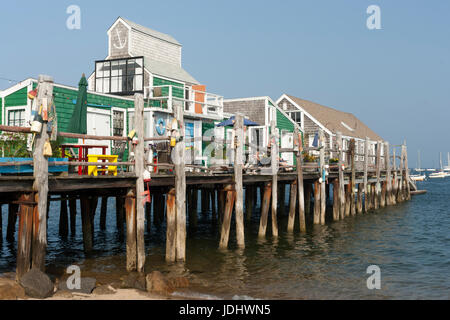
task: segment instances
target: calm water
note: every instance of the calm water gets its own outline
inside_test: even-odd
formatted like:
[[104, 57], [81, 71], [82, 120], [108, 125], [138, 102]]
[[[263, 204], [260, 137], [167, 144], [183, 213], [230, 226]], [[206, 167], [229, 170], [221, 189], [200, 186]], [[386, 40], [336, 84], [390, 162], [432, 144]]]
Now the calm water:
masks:
[[[257, 206], [251, 224], [246, 223], [246, 250], [236, 250], [234, 224], [230, 237], [230, 250], [218, 251], [219, 227], [210, 221], [210, 216], [200, 214], [198, 228], [188, 233], [187, 261], [185, 265], [168, 265], [164, 262], [165, 234], [165, 224], [160, 227], [152, 226], [151, 233], [146, 235], [146, 244], [148, 252], [146, 271], [158, 270], [172, 275], [181, 274], [189, 277], [192, 285], [187, 294], [193, 297], [198, 296], [225, 298], [290, 299], [450, 299], [450, 285], [450, 208], [450, 177], [419, 183], [419, 188], [429, 190], [426, 195], [414, 196], [410, 202], [380, 210], [376, 212], [349, 218], [343, 221], [312, 228], [304, 235], [299, 234], [297, 229], [293, 236], [286, 233], [287, 217], [282, 217], [279, 224], [280, 234], [278, 239], [272, 239], [270, 227], [266, 241], [258, 240], [259, 210]], [[108, 231], [103, 232], [98, 229], [99, 214], [96, 215], [95, 250], [94, 257], [85, 257], [82, 250], [81, 222], [78, 214], [77, 235], [62, 241], [58, 235], [59, 204], [52, 203], [49, 220], [47, 270], [50, 274], [59, 276], [69, 264], [80, 264], [83, 276], [95, 276], [101, 283], [116, 280], [125, 274], [125, 243], [121, 242], [115, 227], [114, 200], [109, 201]], [[15, 271], [16, 243], [9, 243], [5, 239], [0, 246], [0, 272]], [[368, 290], [366, 284], [367, 277], [366, 270], [369, 265], [378, 265], [381, 269], [381, 290]], [[6, 232], [7, 208], [3, 206], [3, 238]]]

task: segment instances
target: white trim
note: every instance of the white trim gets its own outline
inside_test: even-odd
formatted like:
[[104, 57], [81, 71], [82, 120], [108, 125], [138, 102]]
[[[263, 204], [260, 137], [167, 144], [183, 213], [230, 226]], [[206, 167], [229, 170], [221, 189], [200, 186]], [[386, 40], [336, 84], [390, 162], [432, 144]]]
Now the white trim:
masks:
[[108, 55], [106, 59], [104, 60], [107, 60], [112, 56], [110, 55], [111, 51], [111, 31], [119, 22], [123, 23], [128, 30], [129, 31], [128, 36], [128, 40], [127, 38], [128, 44], [128, 55], [132, 57], [131, 52], [131, 32], [132, 28], [129, 24], [124, 21], [122, 17], [118, 17], [116, 21], [113, 24], [107, 31], [108, 39]]
[[14, 106], [6, 107], [5, 110], [5, 124], [8, 125], [9, 125], [9, 123], [8, 118], [9, 120], [8, 113], [11, 111], [24, 110], [24, 127], [28, 127], [30, 126], [29, 123], [31, 120], [31, 110], [28, 110], [28, 106], [27, 105], [24, 105], [20, 106]]
[[244, 101], [248, 101], [261, 100], [270, 99], [270, 97], [266, 96], [263, 96], [259, 97], [254, 97], [242, 98], [224, 99], [224, 102], [233, 102]]
[[[272, 103], [276, 109], [278, 109], [293, 125], [298, 127], [302, 132], [304, 131], [302, 127], [298, 126], [298, 122], [297, 124], [283, 109], [279, 107], [278, 103], [276, 103], [269, 97], [268, 96], [268, 101], [272, 102]], [[303, 111], [302, 113], [302, 120], [303, 120]], [[278, 120], [277, 122], [277, 127], [278, 125]], [[303, 121], [302, 121], [302, 125], [303, 125]], [[275, 117], [276, 119], [276, 114]]]
[[330, 135], [334, 134], [316, 119], [307, 112], [304, 108], [300, 106], [291, 99], [285, 94], [283, 94], [277, 101], [277, 106], [281, 100], [285, 98], [286, 99], [300, 110], [304, 112], [304, 114], [310, 118], [313, 122]]
[[24, 80], [1, 92], [3, 98], [17, 91], [22, 89], [27, 86], [30, 85], [30, 81], [36, 81], [36, 82], [38, 81], [31, 78], [28, 78]]
[[111, 127], [110, 125], [111, 136], [113, 136], [113, 130], [114, 120], [113, 113], [114, 111], [123, 112], [124, 114], [124, 120], [123, 137], [127, 136], [127, 114], [127, 109], [123, 108], [115, 107], [111, 107], [110, 113], [111, 119]]

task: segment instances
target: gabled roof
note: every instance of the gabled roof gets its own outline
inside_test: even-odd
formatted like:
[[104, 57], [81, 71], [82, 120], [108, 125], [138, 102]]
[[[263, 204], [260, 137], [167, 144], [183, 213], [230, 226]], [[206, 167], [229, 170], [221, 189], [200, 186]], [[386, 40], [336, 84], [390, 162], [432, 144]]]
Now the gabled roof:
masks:
[[181, 44], [175, 39], [171, 36], [149, 28], [138, 24], [122, 17], [117, 18], [121, 19], [133, 29], [135, 30], [151, 36], [168, 42], [176, 45], [181, 46]]
[[199, 82], [194, 78], [185, 70], [182, 67], [166, 63], [151, 59], [147, 57], [144, 57], [144, 67], [150, 72], [155, 75], [158, 75], [176, 80], [192, 84], [199, 84]]
[[360, 120], [352, 114], [321, 105], [307, 100], [301, 99], [287, 94], [282, 97], [286, 97], [292, 102], [311, 116], [323, 126], [334, 134], [340, 132], [345, 136], [363, 139], [368, 138], [373, 141], [382, 141], [383, 139]]

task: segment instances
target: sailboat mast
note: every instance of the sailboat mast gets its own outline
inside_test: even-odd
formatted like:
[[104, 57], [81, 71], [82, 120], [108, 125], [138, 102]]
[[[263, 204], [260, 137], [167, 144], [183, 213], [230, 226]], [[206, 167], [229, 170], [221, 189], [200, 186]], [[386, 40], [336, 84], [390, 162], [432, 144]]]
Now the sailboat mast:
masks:
[[440, 169], [442, 170], [443, 169], [442, 164], [442, 152], [440, 152]]

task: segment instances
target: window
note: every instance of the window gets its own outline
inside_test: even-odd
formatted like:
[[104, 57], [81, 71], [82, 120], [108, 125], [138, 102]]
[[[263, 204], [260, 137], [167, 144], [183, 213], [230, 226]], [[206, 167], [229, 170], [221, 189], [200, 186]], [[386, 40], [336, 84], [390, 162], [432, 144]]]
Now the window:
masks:
[[8, 125], [10, 126], [14, 126], [23, 127], [25, 124], [25, 109], [18, 109], [16, 110], [12, 110], [8, 111]]
[[292, 120], [294, 120], [301, 128], [302, 126], [302, 115], [301, 111], [292, 111], [288, 113]]
[[113, 136], [123, 136], [124, 134], [124, 124], [125, 126], [124, 117], [124, 112], [122, 111], [115, 111], [117, 110], [113, 111]]
[[143, 57], [136, 58], [118, 59], [113, 60], [99, 61], [96, 62], [95, 85], [95, 92], [105, 93], [109, 93], [121, 95], [131, 95], [135, 93], [143, 93], [144, 79], [144, 70]]

